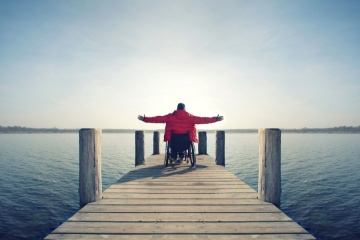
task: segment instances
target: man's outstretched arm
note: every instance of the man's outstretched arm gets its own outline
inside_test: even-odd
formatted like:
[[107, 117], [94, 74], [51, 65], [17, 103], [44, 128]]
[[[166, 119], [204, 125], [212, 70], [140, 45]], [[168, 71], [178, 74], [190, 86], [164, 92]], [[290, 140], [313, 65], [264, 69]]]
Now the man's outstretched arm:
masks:
[[138, 118], [141, 121], [149, 123], [166, 123], [167, 119], [167, 117], [168, 115], [163, 116], [147, 117], [139, 115]]
[[213, 123], [218, 121], [222, 121], [224, 118], [223, 116], [219, 116], [219, 115], [215, 117], [202, 117], [194, 116], [194, 123], [197, 124], [204, 124]]

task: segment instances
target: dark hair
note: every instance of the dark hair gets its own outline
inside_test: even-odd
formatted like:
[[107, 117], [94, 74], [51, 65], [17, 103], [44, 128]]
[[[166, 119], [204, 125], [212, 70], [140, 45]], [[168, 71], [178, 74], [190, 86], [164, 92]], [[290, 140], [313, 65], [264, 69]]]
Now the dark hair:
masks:
[[180, 102], [177, 106], [177, 110], [184, 110], [185, 108], [185, 104], [181, 103]]

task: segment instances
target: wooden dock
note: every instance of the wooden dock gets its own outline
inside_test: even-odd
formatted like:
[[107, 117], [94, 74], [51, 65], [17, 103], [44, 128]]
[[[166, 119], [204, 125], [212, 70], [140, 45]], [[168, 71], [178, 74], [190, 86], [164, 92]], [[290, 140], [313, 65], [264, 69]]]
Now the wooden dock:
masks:
[[175, 240], [188, 239], [316, 239], [272, 204], [257, 200], [257, 192], [244, 183], [223, 166], [216, 165], [213, 158], [207, 155], [197, 155], [197, 167], [191, 168], [187, 163], [172, 165], [164, 169], [163, 163], [164, 155], [153, 155], [146, 159], [145, 164], [136, 167], [103, 192], [103, 200], [88, 204], [44, 239], [139, 239], [171, 239]]

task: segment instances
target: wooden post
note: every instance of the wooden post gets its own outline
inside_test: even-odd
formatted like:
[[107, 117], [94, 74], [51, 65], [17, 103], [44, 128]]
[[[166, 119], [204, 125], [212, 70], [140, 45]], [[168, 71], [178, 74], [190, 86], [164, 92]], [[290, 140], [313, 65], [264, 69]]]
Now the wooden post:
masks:
[[160, 153], [160, 136], [159, 131], [154, 131], [153, 138], [153, 155], [156, 155]]
[[143, 164], [144, 164], [145, 160], [144, 155], [145, 155], [144, 142], [144, 131], [136, 131], [135, 134], [135, 166], [137, 166]]
[[198, 152], [198, 154], [206, 154], [207, 156], [207, 133], [204, 131], [202, 131], [198, 133], [199, 137]]
[[80, 129], [79, 134], [79, 185], [80, 205], [80, 209], [87, 204], [102, 199], [102, 188], [101, 165], [101, 141], [102, 129]]
[[281, 129], [259, 129], [258, 133], [259, 141], [259, 165], [258, 188], [258, 199], [268, 202], [273, 203], [275, 206], [280, 207], [281, 187]]
[[217, 165], [220, 165], [225, 166], [225, 131], [216, 131], [216, 151], [215, 155], [216, 155], [215, 161]]

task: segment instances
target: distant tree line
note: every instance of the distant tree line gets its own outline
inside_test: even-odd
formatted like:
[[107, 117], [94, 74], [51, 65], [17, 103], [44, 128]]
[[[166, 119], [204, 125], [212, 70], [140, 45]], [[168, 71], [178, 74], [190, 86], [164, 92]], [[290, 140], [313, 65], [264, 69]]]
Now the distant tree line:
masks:
[[282, 132], [287, 133], [360, 133], [360, 126], [355, 127], [349, 126], [338, 126], [340, 127], [326, 128], [311, 128], [293, 129], [282, 129]]
[[[6, 127], [0, 126], [0, 134], [3, 133], [78, 133], [80, 129], [60, 129], [55, 127], [51, 128], [32, 128], [17, 126], [8, 126]], [[102, 129], [103, 134], [104, 133], [132, 133], [136, 131], [137, 130], [127, 129]]]
[[0, 133], [73, 133], [78, 132], [78, 129], [59, 129], [55, 127], [53, 128], [32, 128], [17, 126], [10, 126], [6, 127], [0, 126]]
[[[51, 128], [32, 128], [17, 126], [8, 126], [6, 127], [0, 126], [0, 134], [3, 133], [78, 133], [79, 129], [60, 129], [55, 127]], [[360, 133], [360, 126], [355, 127], [349, 126], [338, 126], [340, 127], [326, 128], [312, 128], [290, 129], [281, 129], [282, 133], [349, 133], [356, 134]], [[137, 130], [131, 129], [102, 129], [102, 133], [132, 133]], [[227, 129], [226, 132], [233, 133], [257, 133], [259, 129]], [[146, 130], [146, 132], [163, 131], [163, 129], [158, 130]], [[205, 130], [198, 130], [201, 131], [207, 131]], [[213, 129], [208, 132], [214, 131]]]
[[[282, 134], [283, 133], [360, 133], [360, 126], [355, 127], [349, 126], [338, 126], [340, 127], [324, 128], [306, 128], [296, 129], [281, 129]], [[229, 129], [231, 130], [226, 130], [226, 132], [247, 133], [257, 133], [259, 129]]]

